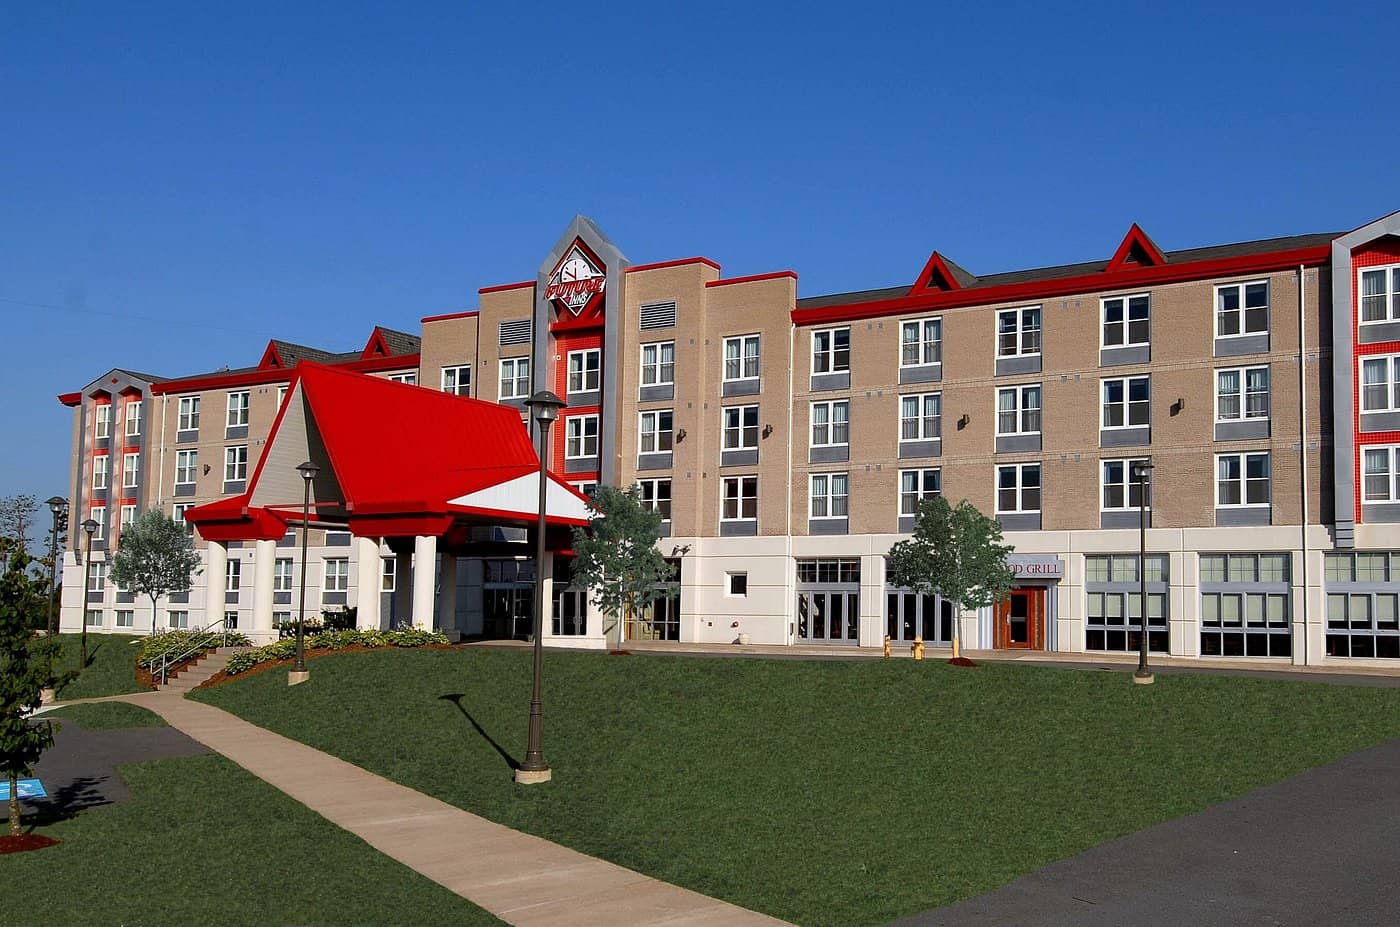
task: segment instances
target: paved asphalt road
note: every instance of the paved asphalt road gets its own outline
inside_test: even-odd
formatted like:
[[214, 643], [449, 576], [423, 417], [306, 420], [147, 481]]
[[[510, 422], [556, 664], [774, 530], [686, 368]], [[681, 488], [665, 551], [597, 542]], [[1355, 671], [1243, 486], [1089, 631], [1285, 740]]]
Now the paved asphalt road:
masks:
[[1341, 925], [1359, 927], [1400, 925], [1400, 743], [1397, 739], [1193, 815], [1158, 825], [1052, 864], [981, 897], [900, 920], [897, 927], [1090, 927], [1128, 925], [1135, 927], [1212, 927], [1216, 925]]

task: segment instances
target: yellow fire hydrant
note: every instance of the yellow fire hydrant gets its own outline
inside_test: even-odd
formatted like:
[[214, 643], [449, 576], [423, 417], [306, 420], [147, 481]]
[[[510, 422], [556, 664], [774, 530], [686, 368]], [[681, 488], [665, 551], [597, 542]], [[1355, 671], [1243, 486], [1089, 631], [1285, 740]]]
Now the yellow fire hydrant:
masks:
[[914, 660], [921, 661], [925, 659], [925, 646], [922, 637], [916, 637], [911, 648]]
[[891, 658], [891, 639], [887, 634], [884, 638], [883, 648], [884, 650], [884, 658], [887, 659]]

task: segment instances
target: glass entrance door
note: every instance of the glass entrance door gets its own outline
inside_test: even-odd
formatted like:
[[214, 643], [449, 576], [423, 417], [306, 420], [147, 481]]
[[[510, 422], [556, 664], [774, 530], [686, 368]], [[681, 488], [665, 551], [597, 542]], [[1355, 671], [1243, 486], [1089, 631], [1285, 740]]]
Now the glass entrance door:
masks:
[[886, 633], [893, 642], [911, 642], [917, 637], [921, 637], [926, 644], [951, 646], [953, 615], [953, 606], [933, 595], [922, 595], [905, 590], [887, 592], [887, 610]]
[[812, 592], [798, 592], [797, 607], [796, 635], [799, 641], [806, 643], [831, 643], [858, 644], [859, 628], [859, 594], [855, 592]]
[[1044, 619], [1046, 590], [1042, 588], [1018, 588], [1012, 590], [1008, 598], [995, 607], [995, 646], [999, 648], [1038, 650], [1044, 648]]

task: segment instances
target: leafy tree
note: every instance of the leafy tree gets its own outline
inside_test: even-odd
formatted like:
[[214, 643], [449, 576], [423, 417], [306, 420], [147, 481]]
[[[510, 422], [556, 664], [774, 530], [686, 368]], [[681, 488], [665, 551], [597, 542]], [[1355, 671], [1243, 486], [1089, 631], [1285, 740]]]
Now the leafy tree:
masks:
[[200, 556], [194, 551], [192, 539], [182, 526], [158, 510], [148, 510], [122, 531], [119, 548], [112, 560], [111, 575], [113, 582], [133, 593], [149, 597], [152, 605], [152, 634], [155, 632], [157, 599], [162, 596], [190, 590], [192, 576], [199, 573]]
[[573, 544], [576, 555], [574, 578], [592, 591], [594, 603], [619, 626], [619, 645], [625, 637], [626, 623], [647, 606], [673, 579], [674, 570], [657, 548], [662, 521], [661, 513], [643, 507], [638, 486], [623, 490], [601, 485], [591, 496], [592, 514], [587, 528], [575, 528]]
[[888, 554], [893, 584], [909, 588], [922, 595], [936, 595], [953, 604], [956, 610], [953, 626], [953, 659], [961, 662], [959, 620], [962, 611], [994, 605], [1008, 596], [1015, 578], [1006, 560], [1014, 548], [1003, 544], [1000, 523], [984, 515], [965, 498], [953, 507], [942, 496], [935, 496], [920, 503], [912, 538], [895, 543]]
[[28, 553], [35, 516], [39, 508], [37, 497], [31, 494], [21, 494], [12, 496], [0, 497], [0, 536], [7, 538], [20, 553]]
[[36, 581], [27, 574], [28, 558], [21, 553], [11, 557], [0, 583], [0, 772], [8, 777], [10, 790], [9, 809], [9, 833], [16, 836], [20, 834], [19, 778], [29, 776], [40, 755], [53, 743], [53, 728], [50, 722], [31, 723], [25, 716], [41, 705], [41, 690], [55, 687], [61, 680], [51, 671], [60, 648], [56, 638], [48, 636], [37, 642], [31, 642], [31, 629], [37, 609], [41, 617], [44, 599], [33, 588]]

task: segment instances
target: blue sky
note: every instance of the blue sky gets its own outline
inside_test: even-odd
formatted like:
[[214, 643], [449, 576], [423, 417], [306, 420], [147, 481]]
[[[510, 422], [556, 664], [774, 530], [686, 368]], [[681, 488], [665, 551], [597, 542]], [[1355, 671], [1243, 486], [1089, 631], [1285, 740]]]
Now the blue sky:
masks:
[[5, 4], [0, 14], [0, 310], [5, 349], [0, 371], [0, 494], [67, 492], [70, 416], [54, 399], [117, 365], [171, 376], [254, 363], [270, 336], [342, 350], [360, 346], [375, 322], [416, 332], [420, 316], [475, 307], [478, 287], [528, 278], [575, 212], [592, 216], [635, 263], [706, 254], [734, 275], [793, 268], [802, 296], [911, 282], [934, 247], [977, 274], [1108, 256], [1134, 220], [1165, 249], [1352, 227], [1400, 208], [1400, 120], [1383, 99], [1396, 89], [1389, 39], [1400, 26], [1400, 7], [1238, 5], [748, 4], [241, 4]]

